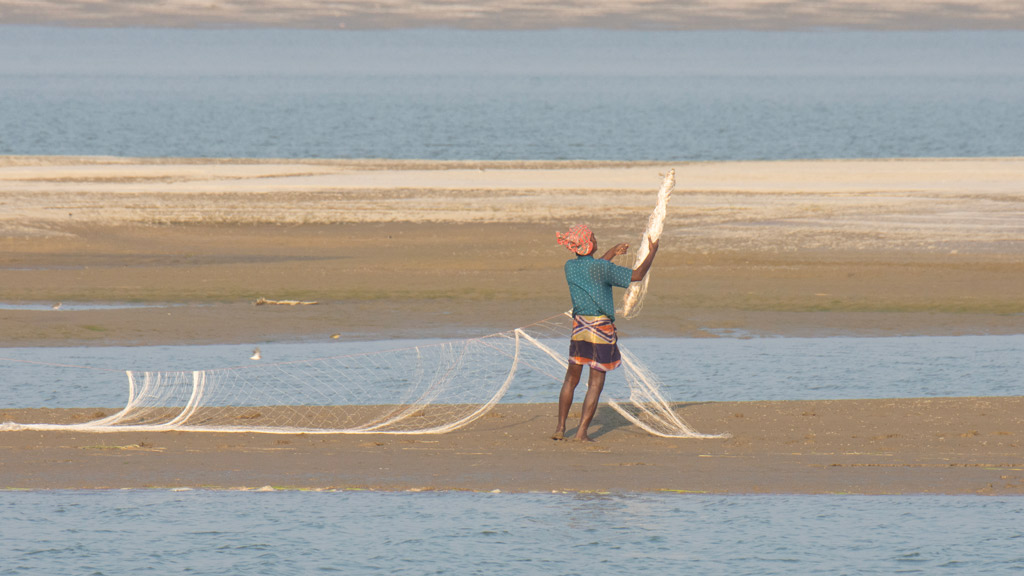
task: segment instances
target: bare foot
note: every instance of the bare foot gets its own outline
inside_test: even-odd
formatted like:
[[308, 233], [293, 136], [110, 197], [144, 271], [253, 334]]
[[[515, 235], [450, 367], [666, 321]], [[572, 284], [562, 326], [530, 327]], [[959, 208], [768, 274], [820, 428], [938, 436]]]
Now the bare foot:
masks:
[[591, 439], [588, 435], [585, 435], [581, 436], [576, 436], [573, 441], [584, 443], [595, 443], [595, 440]]
[[563, 427], [562, 429], [558, 429], [552, 434], [550, 438], [553, 440], [563, 440], [565, 439], [564, 434], [565, 431]]

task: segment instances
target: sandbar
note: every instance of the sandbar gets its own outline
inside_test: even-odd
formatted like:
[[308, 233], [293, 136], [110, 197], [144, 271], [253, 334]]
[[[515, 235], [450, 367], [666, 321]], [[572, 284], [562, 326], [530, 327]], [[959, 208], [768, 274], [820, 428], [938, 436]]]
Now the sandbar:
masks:
[[[480, 420], [454, 432], [436, 435], [339, 435], [166, 432], [83, 433], [79, 432], [0, 432], [0, 487], [11, 489], [69, 489], [162, 488], [256, 489], [267, 486], [285, 489], [388, 490], [456, 490], [516, 492], [612, 492], [854, 494], [1024, 494], [1024, 397], [957, 398], [697, 403], [676, 405], [678, 413], [704, 433], [731, 432], [729, 439], [671, 439], [652, 436], [635, 427], [607, 407], [601, 407], [591, 428], [596, 444], [551, 440], [555, 405], [500, 404]], [[33, 419], [77, 423], [92, 418], [97, 410], [0, 410], [0, 421]]]
[[[159, 159], [8, 156], [0, 159], [0, 347], [83, 346], [330, 341], [424, 337], [459, 338], [503, 331], [557, 314], [570, 307], [561, 267], [567, 256], [553, 235], [583, 219], [593, 225], [601, 246], [638, 241], [665, 169], [676, 168], [678, 183], [644, 309], [638, 318], [619, 322], [621, 336], [715, 337], [1021, 334], [1024, 324], [1024, 158], [672, 163], [570, 162], [449, 162], [374, 160]], [[732, 433], [730, 440], [665, 439], [647, 435], [602, 406], [594, 428], [599, 440], [594, 446], [551, 441], [554, 405], [500, 405], [484, 418], [457, 432], [437, 436], [287, 435], [162, 432], [136, 433], [0, 432], [0, 488], [244, 488], [553, 491], [658, 491], [717, 493], [1022, 493], [1021, 397], [681, 404], [676, 407], [699, 431]], [[83, 421], [99, 409], [0, 409], [0, 421]], [[317, 302], [300, 306], [255, 305], [259, 299]]]
[[1021, 29], [1021, 7], [1012, 2], [1000, 2], [919, 0], [911, 3], [853, 2], [827, 0], [811, 3], [765, 2], [761, 0], [732, 0], [686, 3], [658, 0], [581, 3], [539, 3], [528, 0], [481, 0], [471, 3], [448, 3], [407, 0], [382, 0], [372, 3], [301, 0], [264, 0], [256, 4], [175, 2], [142, 3], [119, 0], [95, 0], [56, 3], [50, 2], [29, 3], [17, 0], [0, 0], [0, 8], [5, 22], [12, 24], [104, 27], [271, 28], [354, 29], [431, 28], [502, 29], [598, 28], [655, 30], [745, 29], [764, 30], [837, 27], [844, 28], [932, 30], [939, 29]]
[[[553, 241], [555, 232], [585, 220], [596, 230], [600, 246], [639, 241], [664, 171], [674, 167], [678, 178], [644, 314], [618, 326], [626, 336], [1017, 334], [1024, 324], [1024, 158], [668, 163], [561, 162], [478, 162], [0, 157], [0, 303], [106, 302], [135, 304], [134, 309], [0, 309], [0, 346], [217, 343], [329, 338], [462, 337], [506, 330], [565, 311], [570, 305], [561, 270], [567, 253]], [[253, 306], [258, 299], [316, 301], [316, 307]], [[631, 266], [635, 249], [618, 261]]]

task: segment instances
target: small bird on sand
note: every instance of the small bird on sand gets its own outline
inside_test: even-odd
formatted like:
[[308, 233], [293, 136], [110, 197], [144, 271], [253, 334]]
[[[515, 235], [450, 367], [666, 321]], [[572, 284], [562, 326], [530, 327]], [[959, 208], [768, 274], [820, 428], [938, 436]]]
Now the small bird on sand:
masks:
[[62, 306], [62, 302], [57, 302], [51, 306], [51, 309], [55, 310], [59, 310]]
[[249, 358], [252, 360], [260, 360], [261, 358], [261, 352], [259, 348], [257, 348], [259, 347], [255, 348], [251, 357]]

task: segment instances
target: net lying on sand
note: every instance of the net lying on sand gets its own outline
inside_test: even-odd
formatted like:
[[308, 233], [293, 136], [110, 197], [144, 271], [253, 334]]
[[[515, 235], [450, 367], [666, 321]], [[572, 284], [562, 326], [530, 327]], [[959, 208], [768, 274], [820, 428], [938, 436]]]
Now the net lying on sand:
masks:
[[[566, 368], [565, 354], [554, 350], [565, 348], [572, 323], [567, 315], [560, 315], [532, 325], [479, 338], [379, 352], [278, 363], [255, 362], [242, 366], [196, 371], [127, 371], [128, 391], [125, 407], [113, 415], [80, 424], [8, 423], [0, 425], [0, 430], [64, 430], [90, 432], [161, 431], [169, 430], [223, 432], [347, 434], [428, 434], [452, 431], [480, 418], [502, 399], [517, 378], [539, 378], [552, 381], [554, 394]], [[624, 370], [630, 397], [608, 403], [628, 420], [655, 435], [670, 437], [701, 438], [714, 437], [696, 432], [681, 420], [661, 393], [660, 382], [624, 349]]]

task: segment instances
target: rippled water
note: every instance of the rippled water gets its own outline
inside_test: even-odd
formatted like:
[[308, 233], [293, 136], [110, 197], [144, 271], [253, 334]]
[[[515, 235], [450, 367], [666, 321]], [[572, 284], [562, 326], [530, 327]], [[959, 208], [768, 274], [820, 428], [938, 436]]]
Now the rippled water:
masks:
[[0, 575], [55, 574], [307, 574], [318, 573], [375, 574], [740, 574], [763, 575], [816, 574], [1014, 574], [1024, 570], [1024, 499], [959, 496], [720, 496], [641, 494], [608, 495], [436, 493], [271, 493], [132, 491], [0, 493]]
[[[622, 342], [662, 380], [667, 398], [674, 401], [768, 400], [1017, 395], [1024, 393], [1024, 335], [860, 338], [853, 337], [732, 339], [634, 338]], [[127, 400], [128, 382], [124, 370], [194, 370], [220, 368], [248, 363], [253, 347], [239, 345], [48, 348], [0, 348], [0, 407], [120, 407]], [[374, 363], [387, 367], [387, 350], [439, 343], [433, 340], [401, 340], [368, 342], [274, 343], [260, 345], [264, 363], [287, 362], [361, 353], [382, 353]], [[560, 382], [524, 367], [518, 373], [503, 402], [554, 402]], [[613, 371], [606, 386], [609, 396], [618, 397], [626, 388], [621, 376]], [[549, 342], [555, 350], [563, 349], [565, 342]]]
[[569, 30], [539, 32], [220, 30], [90, 30], [4, 27], [0, 35], [0, 153], [166, 157], [689, 160], [904, 157], [1016, 156], [1024, 144], [1024, 32], [660, 32]]

